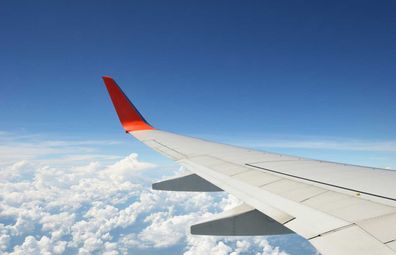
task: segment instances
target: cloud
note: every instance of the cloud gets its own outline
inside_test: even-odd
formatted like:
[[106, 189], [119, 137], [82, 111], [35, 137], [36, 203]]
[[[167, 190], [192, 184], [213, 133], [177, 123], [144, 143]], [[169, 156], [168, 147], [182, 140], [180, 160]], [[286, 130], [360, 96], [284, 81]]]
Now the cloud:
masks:
[[65, 241], [55, 242], [51, 241], [47, 236], [42, 236], [40, 240], [36, 240], [35, 237], [31, 236], [27, 236], [25, 239], [24, 243], [21, 245], [16, 247], [13, 253], [16, 254], [22, 254], [20, 255], [27, 254], [61, 254], [65, 251], [66, 243]]
[[[140, 161], [136, 153], [108, 165], [101, 162], [93, 162], [80, 166], [59, 167], [41, 162], [26, 160], [0, 167], [0, 254], [90, 254], [94, 253], [107, 254], [144, 254], [148, 250], [152, 254], [164, 254], [164, 250], [171, 254], [199, 255], [204, 254], [230, 254], [234, 255], [250, 253], [265, 254], [282, 254], [278, 248], [272, 247], [264, 238], [226, 238], [193, 236], [189, 235], [189, 225], [203, 218], [232, 207], [240, 203], [237, 199], [224, 193], [196, 193], [153, 191], [148, 188], [149, 183], [142, 176], [145, 171], [157, 168], [154, 164]], [[171, 175], [168, 171], [162, 175]]]
[[79, 163], [83, 162], [87, 163], [91, 161], [107, 161], [121, 159], [118, 155], [99, 153], [97, 148], [101, 146], [119, 146], [121, 142], [110, 140], [71, 140], [67, 139], [63, 140], [46, 138], [45, 136], [35, 134], [27, 135], [16, 134], [9, 132], [4, 132], [0, 131], [0, 165], [5, 165], [24, 160], [39, 162], [46, 164], [56, 164], [58, 165], [66, 163]]
[[130, 179], [135, 173], [137, 171], [153, 168], [155, 167], [155, 164], [145, 162], [141, 162], [137, 160], [138, 155], [134, 153], [133, 153], [126, 157], [127, 158], [122, 159], [111, 165], [107, 168], [107, 172], [106, 172], [110, 178], [114, 178], [119, 180], [118, 181]]

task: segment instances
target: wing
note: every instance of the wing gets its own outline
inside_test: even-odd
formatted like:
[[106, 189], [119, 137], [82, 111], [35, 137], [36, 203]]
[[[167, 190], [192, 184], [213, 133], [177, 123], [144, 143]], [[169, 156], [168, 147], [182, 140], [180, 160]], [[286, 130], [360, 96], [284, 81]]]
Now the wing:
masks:
[[396, 175], [394, 171], [308, 159], [304, 158], [246, 149], [212, 142], [171, 133], [155, 129], [146, 121], [113, 80], [108, 77], [103, 77], [114, 105], [125, 131], [156, 151], [172, 159], [189, 169], [192, 174], [154, 184], [152, 188], [165, 190], [204, 191], [227, 191], [245, 203], [204, 222], [192, 226], [190, 231], [194, 234], [223, 235], [267, 235], [297, 233], [307, 239], [324, 255], [377, 254], [396, 254]]

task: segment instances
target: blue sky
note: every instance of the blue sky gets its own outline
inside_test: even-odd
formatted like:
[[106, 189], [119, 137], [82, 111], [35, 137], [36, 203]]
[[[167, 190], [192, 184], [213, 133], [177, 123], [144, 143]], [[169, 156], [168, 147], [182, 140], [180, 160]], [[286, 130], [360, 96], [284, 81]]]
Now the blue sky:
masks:
[[[3, 131], [38, 133], [48, 136], [59, 136], [125, 140], [101, 80], [101, 75], [110, 75], [114, 77], [150, 122], [161, 129], [204, 137], [209, 136], [220, 141], [234, 139], [229, 142], [238, 143], [248, 136], [255, 136], [255, 141], [265, 140], [273, 135], [284, 140], [289, 136], [297, 136], [303, 139], [318, 138], [383, 142], [396, 141], [396, 103], [395, 72], [396, 63], [395, 2], [345, 1], [338, 3], [327, 1], [307, 1], [303, 3], [291, 1], [170, 1], [163, 2], [153, 1], [5, 1], [0, 11], [0, 19], [2, 39], [0, 43], [0, 63], [2, 77], [0, 99], [0, 124]], [[396, 165], [387, 154], [385, 163], [373, 161], [354, 162], [381, 166]], [[302, 150], [277, 150], [310, 156], [327, 157], [327, 153], [318, 155], [316, 150], [305, 155]]]
[[113, 132], [118, 127], [100, 77], [105, 74], [113, 76], [153, 124], [164, 129], [188, 133], [245, 133], [317, 135], [381, 139], [394, 139], [396, 123], [394, 116], [396, 105], [395, 101], [396, 33], [395, 2], [345, 1], [339, 3], [319, 1], [307, 1], [303, 4], [290, 1], [206, 1], [116, 1], [7, 1], [2, 4], [0, 19], [2, 37], [0, 50], [2, 81], [0, 99], [1, 127], [8, 130], [25, 129], [31, 131], [58, 133], [99, 134]]
[[315, 158], [396, 169], [396, 32], [396, 1], [390, 1], [115, 1], [3, 1], [0, 10], [0, 77], [0, 166], [14, 163], [20, 160], [30, 160], [40, 164], [54, 164], [61, 166], [98, 161], [110, 163], [137, 151], [142, 159], [163, 167], [174, 167], [171, 162], [157, 155], [123, 133], [100, 76], [109, 75], [115, 79], [149, 122], [161, 129], [264, 150], [269, 150]]

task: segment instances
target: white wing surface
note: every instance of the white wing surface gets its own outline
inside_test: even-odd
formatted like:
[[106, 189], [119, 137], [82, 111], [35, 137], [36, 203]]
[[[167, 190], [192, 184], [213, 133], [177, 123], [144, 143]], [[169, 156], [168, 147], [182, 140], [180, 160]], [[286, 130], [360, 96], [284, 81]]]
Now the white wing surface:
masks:
[[296, 233], [307, 239], [324, 255], [351, 255], [396, 254], [396, 172], [389, 170], [322, 161], [272, 153], [251, 150], [212, 142], [171, 133], [155, 129], [145, 120], [113, 80], [109, 77], [104, 77], [105, 83], [125, 131], [159, 153], [170, 158], [189, 169], [193, 174], [155, 184], [152, 188], [165, 190], [204, 191], [227, 191], [245, 203], [245, 204], [191, 227], [192, 234], [217, 235], [274, 235]]

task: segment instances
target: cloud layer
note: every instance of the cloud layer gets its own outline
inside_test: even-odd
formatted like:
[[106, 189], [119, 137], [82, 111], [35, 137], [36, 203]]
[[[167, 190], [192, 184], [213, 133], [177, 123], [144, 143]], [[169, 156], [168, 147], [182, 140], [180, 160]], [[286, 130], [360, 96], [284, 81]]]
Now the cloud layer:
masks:
[[156, 171], [157, 167], [153, 164], [139, 161], [135, 153], [108, 166], [93, 162], [83, 166], [62, 168], [35, 162], [21, 161], [1, 167], [0, 176], [0, 254], [184, 254], [233, 254], [287, 254], [270, 245], [265, 238], [232, 238], [202, 237], [189, 235], [189, 225], [203, 217], [209, 216], [240, 203], [236, 199], [223, 193], [210, 194], [206, 193], [187, 193], [150, 191], [144, 175], [144, 170]]
[[17, 134], [9, 132], [0, 131], [0, 166], [3, 166], [24, 160], [46, 164], [57, 165], [57, 166], [69, 164], [72, 162], [77, 163], [96, 161], [113, 161], [121, 158], [117, 155], [110, 154], [101, 148], [105, 147], [109, 147], [113, 150], [121, 145], [121, 142], [110, 140], [88, 140], [52, 139], [44, 135], [32, 134]]

